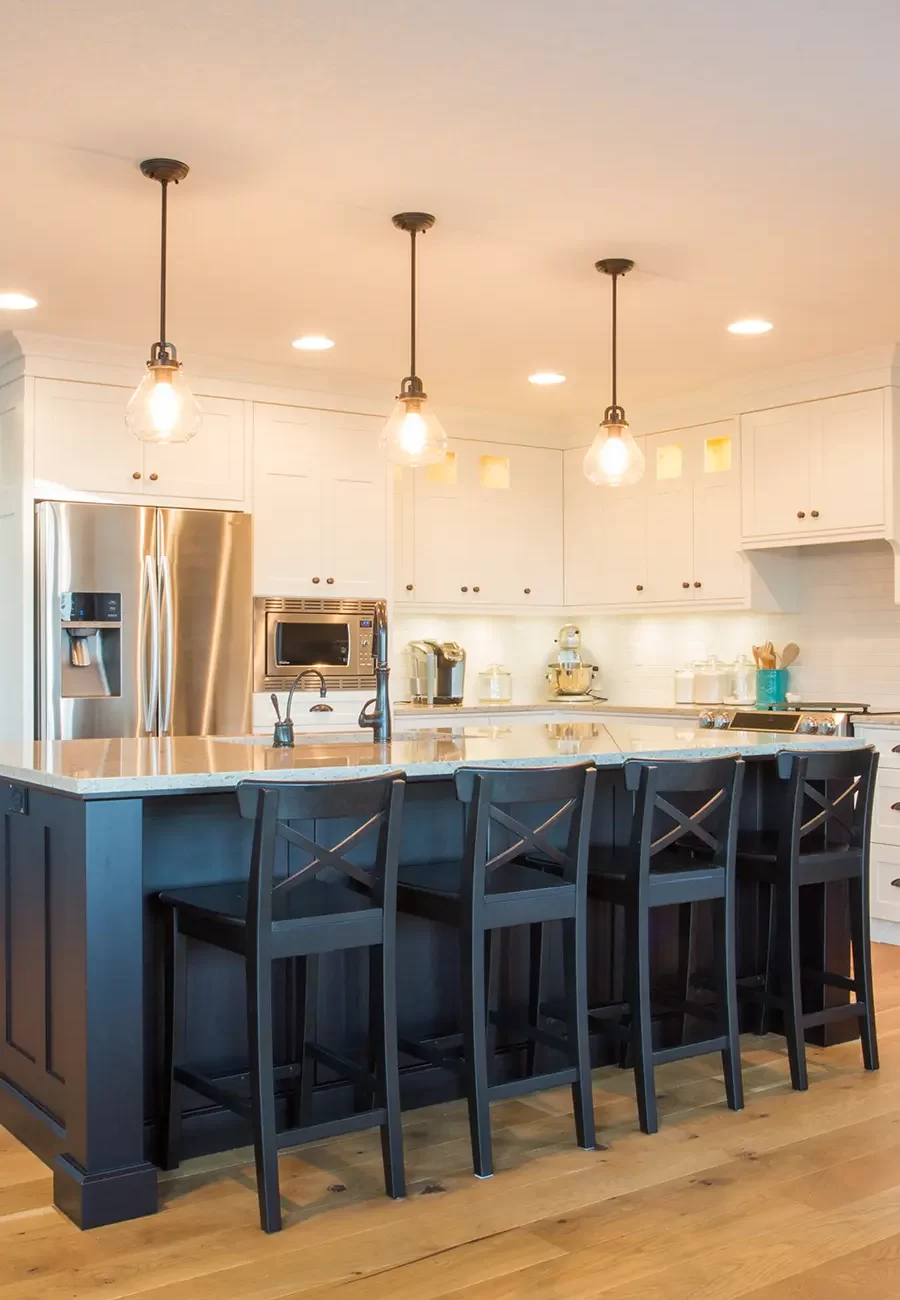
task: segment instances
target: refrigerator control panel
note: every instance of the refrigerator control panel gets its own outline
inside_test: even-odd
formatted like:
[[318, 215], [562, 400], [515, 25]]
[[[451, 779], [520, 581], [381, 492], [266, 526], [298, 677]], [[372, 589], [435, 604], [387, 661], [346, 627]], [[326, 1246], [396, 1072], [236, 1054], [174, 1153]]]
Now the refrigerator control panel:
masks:
[[64, 623], [100, 624], [121, 622], [121, 593], [97, 592], [67, 592], [60, 597], [61, 618]]

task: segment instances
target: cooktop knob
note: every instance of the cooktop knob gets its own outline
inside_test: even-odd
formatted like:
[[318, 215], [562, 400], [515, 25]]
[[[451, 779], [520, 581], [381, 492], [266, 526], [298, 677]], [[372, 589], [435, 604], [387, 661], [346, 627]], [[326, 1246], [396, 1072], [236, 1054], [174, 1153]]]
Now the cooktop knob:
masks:
[[797, 729], [799, 733], [806, 734], [815, 734], [819, 729], [819, 724], [815, 718], [805, 716], [800, 719]]
[[724, 713], [719, 713], [715, 715], [713, 724], [716, 729], [727, 729], [730, 720], [728, 715]]
[[699, 726], [702, 728], [712, 728], [714, 725], [714, 715], [708, 711], [704, 711], [699, 716]]
[[818, 730], [820, 734], [829, 735], [835, 735], [837, 732], [837, 726], [833, 719], [824, 719], [819, 723]]

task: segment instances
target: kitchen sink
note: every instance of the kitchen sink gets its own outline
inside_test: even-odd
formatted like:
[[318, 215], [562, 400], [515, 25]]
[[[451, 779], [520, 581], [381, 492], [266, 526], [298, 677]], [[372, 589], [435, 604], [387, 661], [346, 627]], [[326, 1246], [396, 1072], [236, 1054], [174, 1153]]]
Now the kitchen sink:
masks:
[[[295, 732], [294, 747], [358, 744], [371, 745], [375, 743], [371, 730], [359, 730], [343, 732], [328, 731], [323, 729], [312, 732]], [[396, 742], [413, 742], [423, 740], [447, 739], [452, 733], [447, 730], [418, 729], [394, 732], [392, 740]], [[259, 745], [273, 747], [271, 734], [231, 737], [216, 737], [212, 738], [218, 743]]]

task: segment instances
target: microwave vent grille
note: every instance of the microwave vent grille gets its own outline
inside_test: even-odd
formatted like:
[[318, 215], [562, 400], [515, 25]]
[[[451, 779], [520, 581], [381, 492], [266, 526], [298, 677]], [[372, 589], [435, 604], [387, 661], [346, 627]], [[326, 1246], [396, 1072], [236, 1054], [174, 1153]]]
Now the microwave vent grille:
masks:
[[296, 614], [309, 613], [374, 615], [375, 602], [370, 600], [313, 598], [299, 598], [295, 599], [279, 598], [266, 598], [264, 604], [266, 613], [281, 613]]
[[[324, 674], [328, 692], [375, 690], [375, 674], [363, 675], [331, 676], [326, 670]], [[266, 676], [260, 689], [267, 691], [284, 692], [290, 684], [291, 678]], [[318, 680], [311, 677], [303, 680], [297, 687], [297, 695], [306, 692], [319, 693]]]

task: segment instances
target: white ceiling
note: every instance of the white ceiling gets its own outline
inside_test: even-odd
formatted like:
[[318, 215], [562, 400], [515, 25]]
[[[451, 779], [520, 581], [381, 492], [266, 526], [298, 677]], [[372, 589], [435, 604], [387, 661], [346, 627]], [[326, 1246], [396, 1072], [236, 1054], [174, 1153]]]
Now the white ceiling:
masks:
[[[397, 383], [405, 372], [407, 241], [389, 222], [395, 210], [424, 207], [439, 219], [422, 245], [420, 371], [435, 402], [537, 412], [569, 422], [574, 411], [598, 414], [607, 401], [608, 282], [592, 270], [601, 255], [631, 255], [638, 266], [622, 285], [620, 396], [625, 405], [799, 359], [847, 351], [900, 337], [900, 171], [898, 167], [900, 8], [893, 0], [679, 0], [191, 0], [156, 8], [142, 0], [6, 0], [0, 11], [0, 288], [32, 292], [39, 310], [0, 321], [58, 334], [147, 345], [155, 338], [158, 192], [136, 169], [143, 156], [174, 155], [191, 164], [190, 178], [171, 195], [170, 333], [187, 365], [195, 352], [345, 371]], [[726, 322], [751, 313], [773, 319], [776, 329], [764, 338], [733, 338]], [[338, 347], [305, 361], [288, 346], [303, 331], [335, 337]], [[570, 377], [562, 387], [535, 390], [525, 379], [536, 368], [558, 368]]]

